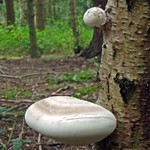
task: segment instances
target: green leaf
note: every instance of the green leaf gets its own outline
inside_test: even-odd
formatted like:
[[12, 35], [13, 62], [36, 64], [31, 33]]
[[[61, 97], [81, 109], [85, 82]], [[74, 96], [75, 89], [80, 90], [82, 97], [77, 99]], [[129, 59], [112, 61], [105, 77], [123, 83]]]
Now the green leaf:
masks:
[[0, 113], [1, 113], [7, 110], [9, 108], [5, 107], [1, 107], [0, 105]]
[[3, 133], [4, 129], [2, 128], [0, 128], [0, 134]]
[[13, 146], [12, 150], [20, 150], [20, 149], [23, 145], [25, 143], [29, 143], [33, 141], [25, 139], [17, 138], [16, 139], [12, 139], [11, 141], [14, 146]]

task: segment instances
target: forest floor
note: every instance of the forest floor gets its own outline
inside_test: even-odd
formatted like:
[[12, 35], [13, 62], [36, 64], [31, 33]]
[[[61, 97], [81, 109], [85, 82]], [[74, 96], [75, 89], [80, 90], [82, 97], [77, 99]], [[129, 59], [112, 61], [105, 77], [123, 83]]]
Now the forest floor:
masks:
[[65, 145], [60, 142], [56, 141], [44, 136], [37, 133], [28, 127], [24, 121], [24, 114], [27, 108], [33, 103], [41, 99], [51, 96], [60, 95], [64, 95], [73, 96], [84, 99], [90, 101], [95, 102], [97, 98], [97, 83], [96, 78], [97, 66], [96, 60], [87, 60], [80, 58], [69, 57], [64, 59], [53, 59], [49, 60], [41, 59], [32, 59], [28, 58], [14, 59], [1, 59], [0, 62], [0, 150], [17, 150], [21, 149], [26, 150], [72, 150], [81, 149], [90, 150], [94, 149], [93, 144], [86, 146], [77, 147], [73, 146]]

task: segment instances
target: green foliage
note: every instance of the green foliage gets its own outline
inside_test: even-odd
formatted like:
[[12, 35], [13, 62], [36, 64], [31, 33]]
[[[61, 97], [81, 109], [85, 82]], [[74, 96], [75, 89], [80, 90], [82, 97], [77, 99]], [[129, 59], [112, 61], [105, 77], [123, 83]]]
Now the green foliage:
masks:
[[17, 97], [26, 98], [31, 98], [32, 96], [32, 92], [27, 90], [22, 87], [21, 87], [17, 89], [13, 88], [10, 88], [6, 90], [8, 91], [4, 91], [0, 93], [0, 97], [2, 97], [8, 100], [12, 100], [13, 99], [17, 96]]
[[13, 108], [15, 107], [6, 107], [0, 106], [0, 117], [4, 117], [7, 116], [8, 113], [12, 111], [12, 110], [16, 108], [17, 107]]
[[[21, 109], [20, 111], [18, 107], [17, 105], [14, 106], [10, 107], [6, 107], [0, 106], [0, 118], [3, 117], [8, 117], [12, 116], [16, 117], [20, 117], [24, 116], [24, 112], [26, 111]], [[13, 113], [14, 110], [16, 111], [14, 112]], [[15, 110], [17, 109], [18, 108], [18, 110]]]
[[25, 55], [29, 52], [26, 51], [29, 47], [28, 29], [26, 27], [16, 26], [11, 25], [9, 26], [0, 26], [0, 54], [3, 55], [15, 55], [13, 56], [18, 55]]
[[16, 94], [16, 92], [12, 90], [7, 90], [9, 91], [6, 91], [2, 94], [4, 94], [4, 98], [6, 99], [10, 99], [8, 100], [13, 99], [14, 99]]
[[12, 139], [11, 142], [13, 145], [13, 146], [12, 150], [20, 150], [26, 142], [27, 143], [33, 142], [31, 140], [19, 138], [15, 138], [17, 139]]
[[[43, 54], [54, 54], [52, 53], [62, 54], [65, 56], [73, 53], [74, 43], [71, 27], [69, 26], [67, 22], [59, 21], [55, 21], [52, 26], [47, 26], [44, 30], [40, 31], [37, 30], [38, 47], [39, 47]], [[8, 26], [4, 26], [0, 25], [0, 55], [7, 56], [24, 56], [29, 55], [29, 38], [28, 27], [26, 26], [14, 26], [12, 25]], [[93, 31], [89, 28], [86, 28], [83, 22], [81, 17], [78, 18], [79, 26], [80, 44], [83, 48], [87, 46], [90, 42]]]
[[68, 25], [64, 22], [60, 22], [56, 21], [51, 27], [47, 27], [45, 30], [41, 31], [37, 31], [38, 42], [38, 46], [41, 48], [44, 53], [52, 53], [56, 52], [60, 53], [64, 53], [65, 51], [72, 50], [73, 46], [72, 32]]
[[84, 96], [88, 94], [96, 93], [97, 91], [97, 87], [93, 87], [89, 86], [88, 87], [80, 88], [75, 90], [75, 92], [74, 96], [78, 98], [82, 98]]
[[92, 38], [93, 34], [93, 28], [88, 27], [84, 24], [83, 20], [83, 16], [78, 16], [78, 23], [79, 33], [80, 37], [79, 35], [80, 41], [80, 45], [84, 48], [86, 48], [89, 44]]
[[1, 113], [7, 110], [7, 107], [4, 107], [0, 106], [0, 113]]
[[8, 107], [6, 107], [0, 106], [0, 118], [6, 116], [6, 113], [10, 110], [12, 110]]
[[96, 72], [94, 70], [88, 69], [86, 70], [84, 70], [80, 72], [73, 76], [73, 80], [77, 82], [86, 82], [90, 79], [92, 79], [96, 78]]
[[[37, 31], [37, 40], [38, 46], [42, 54], [48, 55], [46, 54], [60, 54], [55, 56], [63, 55], [62, 56], [73, 54], [74, 46], [74, 40], [71, 27], [70, 24], [70, 10], [69, 1], [58, 1], [54, 3], [53, 3], [49, 6], [49, 1], [45, 2], [45, 11], [46, 27], [45, 29], [41, 31]], [[0, 22], [5, 25], [0, 25], [0, 55], [1, 57], [8, 56], [16, 57], [21, 56], [28, 56], [29, 54], [29, 37], [28, 24], [27, 24], [23, 26], [20, 25], [20, 3], [17, 2], [19, 1], [14, 1], [14, 5], [15, 15], [16, 24], [14, 25], [6, 26], [5, 23], [6, 21], [3, 22], [2, 19], [4, 14], [2, 13], [0, 16]], [[86, 10], [92, 6], [92, 0], [86, 0], [88, 1], [81, 0], [77, 0], [76, 3], [76, 8], [78, 21], [79, 39], [79, 45], [83, 48], [87, 47], [89, 44], [91, 40], [93, 33], [93, 29], [91, 28], [87, 28], [83, 22], [83, 15]], [[2, 4], [0, 7], [1, 12], [4, 9]]]
[[2, 128], [0, 128], [0, 134], [3, 133], [4, 129]]
[[55, 84], [61, 83], [66, 82], [64, 83], [77, 82], [87, 82], [88, 80], [96, 78], [96, 73], [95, 71], [91, 69], [86, 69], [88, 70], [84, 70], [79, 72], [75, 74], [65, 73], [57, 77], [51, 76], [50, 74], [47, 78], [47, 82], [48, 81], [50, 85]]
[[32, 96], [32, 92], [30, 91], [21, 91], [19, 95], [17, 95], [25, 98], [31, 98]]

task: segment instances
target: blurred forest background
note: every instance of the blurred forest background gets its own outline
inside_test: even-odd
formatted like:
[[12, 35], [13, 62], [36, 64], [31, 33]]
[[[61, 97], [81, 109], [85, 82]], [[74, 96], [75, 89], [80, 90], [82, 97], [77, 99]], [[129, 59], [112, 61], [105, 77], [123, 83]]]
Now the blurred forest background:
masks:
[[[95, 5], [100, 3], [98, 1], [86, 0], [37, 0], [0, 0], [0, 150], [41, 149], [47, 150], [48, 149], [73, 149], [71, 146], [56, 142], [44, 136], [39, 137], [38, 133], [29, 128], [24, 122], [24, 114], [27, 108], [33, 103], [38, 100], [51, 96], [61, 95], [72, 96], [90, 101], [95, 102], [97, 98], [97, 79], [96, 79], [98, 64], [95, 58], [88, 60], [82, 57], [72, 57], [75, 56], [80, 56], [80, 54], [88, 48], [91, 47], [100, 52], [101, 41], [99, 42], [99, 36], [101, 33], [98, 29], [88, 28], [83, 21], [83, 15], [85, 11], [93, 5], [93, 2], [97, 2]], [[82, 147], [82, 148], [87, 150], [94, 146], [93, 145]], [[98, 42], [95, 47], [95, 41]], [[40, 58], [38, 59], [31, 59], [33, 58]], [[38, 138], [38, 144], [36, 136]]]
[[[99, 65], [95, 59], [91, 60], [86, 60], [85, 58], [77, 57], [67, 57], [70, 56], [82, 56], [86, 55], [86, 58], [90, 58], [94, 56], [100, 56], [102, 40], [102, 32], [98, 29], [88, 28], [83, 21], [83, 15], [88, 8], [99, 5], [99, 0], [21, 0], [0, 0], [0, 150], [21, 150], [19, 149], [27, 150], [32, 149], [47, 150], [51, 149], [55, 150], [62, 149], [68, 150], [79, 149], [53, 140], [36, 132], [27, 126], [24, 120], [24, 113], [30, 105], [38, 100], [52, 96], [57, 96], [61, 95], [66, 96], [72, 96], [92, 102], [96, 101], [98, 96], [97, 71]], [[89, 150], [94, 149], [94, 144], [79, 147], [80, 150]], [[38, 58], [43, 57], [40, 59], [30, 59], [33, 58]]]
[[74, 0], [70, 1], [66, 0], [43, 0], [45, 1], [38, 0], [32, 1], [34, 0], [0, 0], [0, 56], [3, 57], [11, 56], [16, 57], [22, 56], [41, 57], [39, 56], [59, 57], [77, 54], [88, 46], [92, 38], [93, 33], [93, 29], [85, 26], [83, 22], [83, 15], [85, 11], [93, 5], [92, 0], [86, 0], [88, 1], [80, 0]]

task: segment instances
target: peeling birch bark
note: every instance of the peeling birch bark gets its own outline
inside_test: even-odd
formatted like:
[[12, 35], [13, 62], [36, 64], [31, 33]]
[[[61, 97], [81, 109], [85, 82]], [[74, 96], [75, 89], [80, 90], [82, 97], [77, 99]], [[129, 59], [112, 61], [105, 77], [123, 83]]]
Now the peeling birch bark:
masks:
[[99, 98], [97, 102], [98, 103], [112, 111], [115, 115], [117, 117], [118, 123], [117, 129], [111, 137], [97, 144], [98, 149], [109, 149], [113, 150], [120, 149], [147, 150], [150, 146], [150, 91], [150, 36], [150, 11], [149, 6], [147, 0], [139, 0], [135, 1], [131, 11], [129, 11], [127, 4], [125, 0], [109, 0], [105, 8], [111, 8], [110, 18], [111, 18], [112, 25], [111, 29], [104, 30], [104, 41], [103, 45], [101, 66], [99, 72], [101, 80], [99, 84]]

